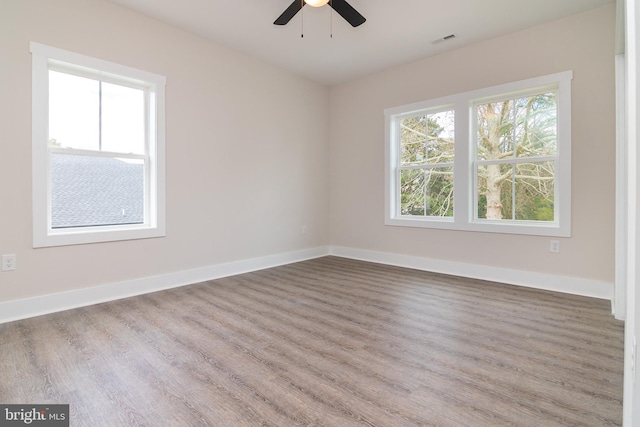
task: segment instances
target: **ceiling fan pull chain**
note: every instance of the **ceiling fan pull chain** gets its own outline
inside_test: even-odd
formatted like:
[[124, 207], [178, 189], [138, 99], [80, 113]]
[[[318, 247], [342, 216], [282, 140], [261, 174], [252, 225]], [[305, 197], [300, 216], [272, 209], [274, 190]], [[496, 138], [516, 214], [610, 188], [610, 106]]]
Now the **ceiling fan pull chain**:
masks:
[[304, 0], [301, 0], [301, 11], [300, 9], [301, 15], [301, 38], [305, 37], [304, 36]]
[[330, 0], [330, 38], [333, 38], [333, 0]]

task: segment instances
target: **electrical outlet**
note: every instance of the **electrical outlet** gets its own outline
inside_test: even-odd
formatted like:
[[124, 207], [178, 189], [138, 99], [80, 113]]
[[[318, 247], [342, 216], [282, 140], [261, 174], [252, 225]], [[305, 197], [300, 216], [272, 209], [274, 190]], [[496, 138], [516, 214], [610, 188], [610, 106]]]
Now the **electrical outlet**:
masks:
[[306, 235], [307, 233], [307, 226], [305, 225], [303, 225], [301, 229], [301, 234]]
[[16, 255], [14, 254], [7, 254], [2, 256], [2, 271], [11, 271], [16, 270]]
[[560, 251], [560, 241], [558, 240], [550, 240], [550, 249], [549, 247], [550, 252], [555, 253], [559, 253]]

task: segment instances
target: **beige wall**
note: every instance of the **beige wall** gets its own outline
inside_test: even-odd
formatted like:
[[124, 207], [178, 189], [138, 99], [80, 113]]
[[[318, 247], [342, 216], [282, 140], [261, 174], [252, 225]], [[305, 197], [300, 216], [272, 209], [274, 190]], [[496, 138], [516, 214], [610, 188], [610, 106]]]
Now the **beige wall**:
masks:
[[[328, 89], [284, 71], [102, 0], [0, 0], [0, 188], [0, 254], [17, 253], [17, 271], [0, 273], [0, 302], [219, 264], [225, 262], [328, 245]], [[40, 249], [32, 249], [31, 192], [31, 69], [30, 40], [138, 68], [166, 76], [167, 234], [165, 238]], [[301, 235], [302, 224], [308, 226], [308, 235]]]
[[[614, 84], [613, 63], [614, 7], [607, 7], [392, 69], [329, 89], [261, 62], [102, 0], [0, 0], [0, 185], [0, 254], [16, 253], [19, 270], [0, 274], [0, 302], [124, 281], [302, 249], [332, 245], [613, 282], [614, 257]], [[549, 254], [549, 238], [384, 226], [384, 108], [569, 69], [573, 69], [573, 237], [561, 240], [561, 254]], [[167, 238], [38, 249], [31, 248], [31, 88], [29, 40], [143, 69], [167, 76]], [[301, 235], [301, 225], [308, 225], [309, 234]]]
[[[565, 19], [473, 45], [407, 65], [395, 68], [332, 88], [330, 99], [331, 124], [330, 149], [331, 211], [330, 215], [331, 241], [332, 245], [432, 258], [442, 260], [576, 277], [613, 283], [614, 267], [614, 169], [615, 147], [614, 76], [614, 19], [615, 5], [611, 5]], [[549, 238], [540, 237], [384, 226], [384, 109], [391, 107], [552, 73], [573, 69], [572, 110], [572, 237], [560, 239], [561, 251], [558, 255], [549, 253]], [[460, 28], [459, 36], [464, 39], [464, 31]]]

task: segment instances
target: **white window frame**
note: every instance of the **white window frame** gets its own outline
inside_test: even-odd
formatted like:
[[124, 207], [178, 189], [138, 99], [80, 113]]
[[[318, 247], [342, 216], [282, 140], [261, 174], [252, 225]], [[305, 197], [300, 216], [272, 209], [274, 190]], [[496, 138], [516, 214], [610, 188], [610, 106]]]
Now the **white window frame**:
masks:
[[[571, 90], [572, 70], [547, 75], [396, 107], [385, 109], [385, 225], [414, 227], [561, 237], [570, 237], [571, 233]], [[506, 98], [512, 95], [529, 94], [550, 87], [557, 88], [557, 123], [558, 151], [553, 160], [556, 166], [554, 181], [554, 221], [489, 220], [477, 218], [477, 203], [475, 175], [475, 141], [474, 104], [487, 100]], [[455, 117], [454, 200], [454, 217], [416, 216], [400, 215], [400, 193], [399, 172], [400, 147], [399, 128], [400, 120], [408, 116], [435, 111], [453, 106]]]
[[[164, 114], [166, 77], [156, 74], [37, 43], [31, 41], [30, 50], [32, 57], [32, 180], [33, 218], [33, 248], [160, 237], [165, 236], [165, 147]], [[145, 160], [145, 209], [144, 222], [140, 224], [112, 225], [85, 227], [51, 228], [50, 154], [54, 152], [66, 154], [83, 154], [83, 150], [49, 147], [48, 102], [50, 69], [144, 89], [147, 97], [145, 154], [141, 156], [118, 153], [102, 153], [107, 157], [132, 158]]]

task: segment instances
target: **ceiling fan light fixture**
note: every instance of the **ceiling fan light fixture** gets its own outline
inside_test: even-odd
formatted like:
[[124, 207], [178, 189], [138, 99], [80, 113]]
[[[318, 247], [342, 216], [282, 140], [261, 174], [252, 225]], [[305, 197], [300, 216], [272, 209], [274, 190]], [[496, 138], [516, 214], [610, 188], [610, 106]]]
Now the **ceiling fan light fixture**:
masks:
[[363, 24], [367, 20], [345, 0], [292, 0], [292, 2], [278, 18], [274, 21], [274, 25], [287, 25], [297, 13], [301, 11], [306, 4], [312, 7], [321, 7], [328, 4], [334, 11], [348, 22], [354, 28]]
[[312, 7], [321, 7], [325, 5], [330, 1], [328, 0], [304, 0], [305, 4], [306, 4]]

